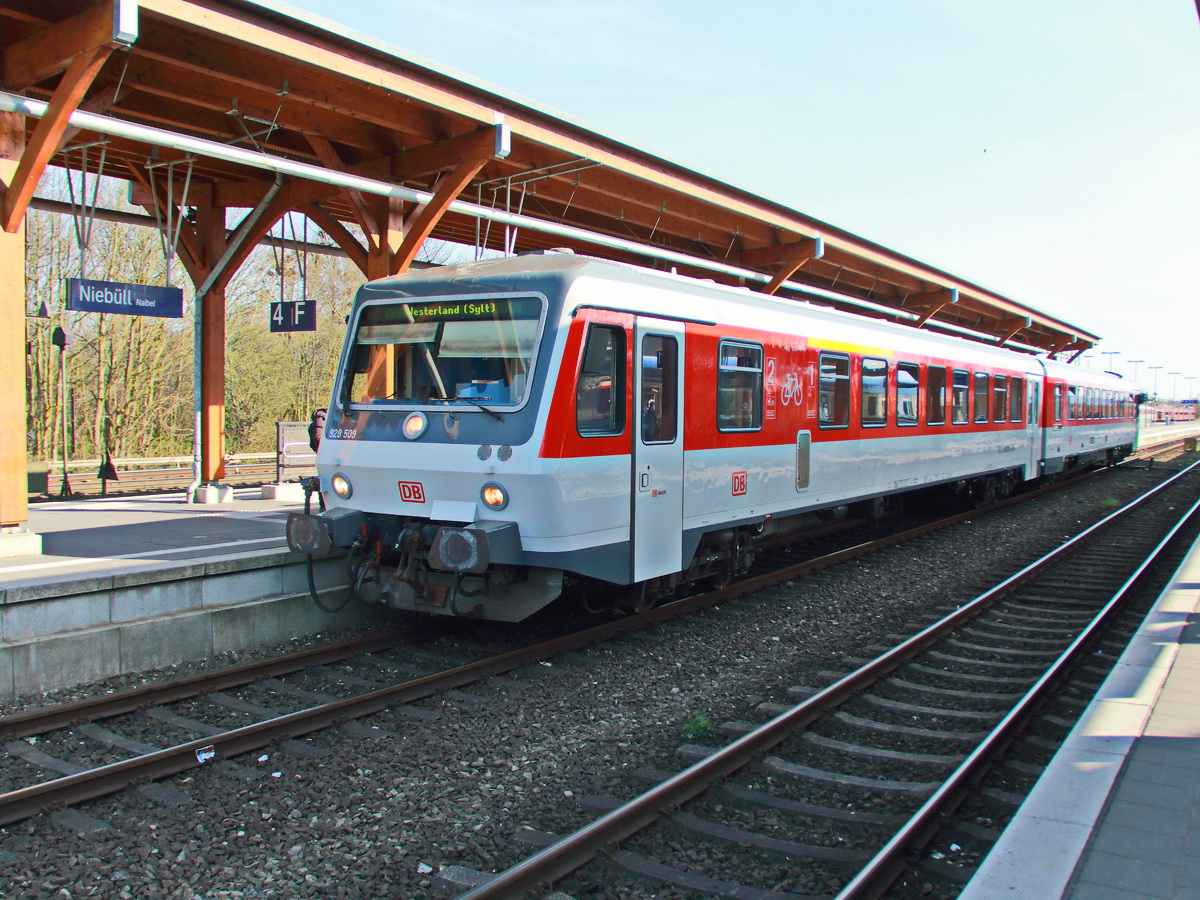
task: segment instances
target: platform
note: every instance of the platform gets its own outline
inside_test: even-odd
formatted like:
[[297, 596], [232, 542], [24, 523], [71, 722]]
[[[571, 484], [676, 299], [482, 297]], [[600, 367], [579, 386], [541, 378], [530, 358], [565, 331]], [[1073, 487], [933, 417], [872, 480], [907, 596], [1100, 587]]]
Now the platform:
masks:
[[962, 894], [959, 900], [1129, 900], [1197, 898], [1200, 894], [1200, 542], [1196, 543], [1068, 739]]
[[[42, 536], [42, 555], [0, 559], [0, 698], [23, 697], [121, 674], [171, 665], [373, 621], [372, 612], [353, 602], [333, 614], [319, 609], [310, 597], [307, 559], [288, 550], [284, 533], [288, 512], [304, 508], [302, 503], [260, 499], [258, 487], [237, 490], [232, 504], [186, 504], [183, 493], [46, 502], [30, 505], [29, 528]], [[320, 560], [314, 567], [315, 587], [328, 598], [339, 596], [346, 582], [344, 559]]]

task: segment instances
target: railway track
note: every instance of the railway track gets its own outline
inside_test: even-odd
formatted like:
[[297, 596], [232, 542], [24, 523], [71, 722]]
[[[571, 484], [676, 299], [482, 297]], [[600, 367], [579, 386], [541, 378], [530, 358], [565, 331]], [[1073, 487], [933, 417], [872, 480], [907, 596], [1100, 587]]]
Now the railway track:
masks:
[[[1018, 756], [1029, 744], [1053, 745], [1041, 735], [1018, 743], [1018, 755], [1000, 767], [999, 755], [1039, 711], [1042, 731], [1069, 727], [1068, 715], [1083, 708], [1083, 695], [1103, 677], [1096, 662], [1115, 660], [1123, 630], [1126, 636], [1138, 611], [1121, 623], [1123, 604], [1157, 595], [1153, 572], [1170, 573], [1197, 530], [1196, 475], [1197, 463], [937, 621], [823, 687], [797, 686], [795, 706], [761, 710], [772, 718], [761, 724], [733, 723], [726, 728], [739, 736], [726, 746], [684, 745], [678, 754], [691, 765], [679, 772], [642, 771], [634, 774], [657, 783], [628, 802], [589, 797], [583, 802], [601, 817], [565, 838], [528, 829], [513, 838], [540, 851], [462, 896], [461, 900], [534, 895], [552, 884], [570, 893], [587, 894], [597, 886], [653, 882], [676, 890], [760, 900], [819, 897], [953, 896], [972, 868], [964, 846], [985, 844], [995, 828], [953, 818], [972, 785], [990, 773], [1007, 786], [991, 794], [1011, 803], [1013, 772], [1030, 784], [1037, 770]], [[940, 895], [931, 878], [952, 885]], [[928, 847], [941, 826], [940, 844]], [[1076, 682], [1061, 682], [1074, 671]]]
[[[193, 480], [192, 468], [176, 467], [126, 470], [119, 472], [119, 480], [104, 482], [94, 474], [73, 473], [69, 475], [69, 496], [96, 496], [104, 492], [109, 495], [148, 493], [183, 489]], [[227, 463], [226, 474], [222, 482], [233, 485], [251, 485], [265, 483], [274, 480], [276, 472], [275, 462]], [[60, 472], [49, 475], [47, 490], [44, 497], [51, 499], [63, 499], [63, 480]]]
[[[370, 678], [341, 669], [341, 694], [349, 687], [370, 688], [347, 696], [329, 696], [340, 691], [310, 683], [286, 693], [305, 707], [291, 712], [279, 712], [280, 702], [255, 696], [231, 702], [221, 694], [235, 687], [320, 668], [367, 653], [383, 653], [435, 637], [435, 632], [377, 636], [368, 643], [320, 649], [320, 657], [302, 654], [127, 693], [40, 711], [36, 710], [0, 720], [0, 740], [8, 741], [9, 762], [34, 773], [31, 783], [11, 788], [16, 777], [10, 764], [0, 770], [6, 792], [0, 795], [0, 825], [15, 822], [44, 810], [71, 805], [192, 768], [215, 765], [239, 755], [288, 741], [297, 752], [300, 737], [391, 707], [398, 707], [463, 687], [481, 679], [608, 640], [760, 588], [925, 533], [938, 525], [926, 525], [879, 541], [865, 542], [744, 581], [724, 591], [692, 597], [659, 609], [526, 646], [494, 652], [470, 651], [476, 658], [413, 678], [401, 679], [404, 669], [392, 667], [391, 678]], [[155, 747], [121, 733], [122, 716], [144, 716], [183, 730], [202, 718], [195, 713], [199, 698], [215, 696], [225, 716], [210, 723], [200, 721], [200, 737], [169, 747]], [[194, 701], [184, 712], [155, 713], [169, 702]], [[95, 765], [77, 761], [77, 753], [94, 758], [96, 744], [103, 748]], [[55, 756], [54, 734], [65, 736], [60, 758]], [[112, 728], [95, 725], [104, 719], [112, 720]], [[962, 517], [953, 517], [938, 523], [943, 526]]]

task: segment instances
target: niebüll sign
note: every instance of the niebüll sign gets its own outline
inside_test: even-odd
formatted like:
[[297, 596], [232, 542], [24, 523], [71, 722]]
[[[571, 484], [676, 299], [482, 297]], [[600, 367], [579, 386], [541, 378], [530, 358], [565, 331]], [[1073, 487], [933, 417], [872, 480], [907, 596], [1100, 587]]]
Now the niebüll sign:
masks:
[[181, 318], [183, 314], [183, 292], [181, 288], [165, 287], [70, 278], [67, 282], [67, 305], [69, 310], [131, 315]]

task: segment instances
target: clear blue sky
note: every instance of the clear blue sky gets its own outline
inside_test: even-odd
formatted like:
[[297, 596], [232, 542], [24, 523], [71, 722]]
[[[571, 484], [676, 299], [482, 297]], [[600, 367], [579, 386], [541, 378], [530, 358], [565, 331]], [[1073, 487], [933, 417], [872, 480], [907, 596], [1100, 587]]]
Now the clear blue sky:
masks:
[[[817, 0], [609, 0], [291, 0], [293, 5], [452, 69], [591, 128], [832, 223], [1104, 336], [1099, 349], [1121, 354], [1089, 361], [1131, 375], [1127, 360], [1141, 359], [1139, 380], [1152, 387], [1148, 366], [1159, 365], [1158, 391], [1170, 394], [1172, 370], [1200, 378], [1200, 25], [1194, 0]], [[1188, 382], [1175, 379], [1181, 397]]]

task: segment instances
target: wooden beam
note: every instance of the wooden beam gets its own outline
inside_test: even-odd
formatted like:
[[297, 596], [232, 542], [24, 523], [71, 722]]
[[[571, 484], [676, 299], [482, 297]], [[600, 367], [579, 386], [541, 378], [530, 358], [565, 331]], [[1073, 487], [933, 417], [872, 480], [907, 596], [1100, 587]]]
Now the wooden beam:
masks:
[[45, 114], [39, 121], [2, 199], [0, 215], [0, 228], [7, 232], [14, 232], [22, 220], [28, 204], [49, 161], [57, 150], [61, 136], [68, 126], [70, 116], [113, 50], [107, 47], [99, 47], [77, 56], [71, 63], [50, 100]]
[[359, 270], [366, 275], [368, 266], [368, 252], [348, 230], [334, 217], [316, 202], [302, 205], [298, 211], [303, 213], [335, 241], [339, 247], [346, 252], [350, 259]]
[[498, 124], [490, 127], [484, 127], [470, 133], [416, 147], [397, 154], [392, 158], [391, 177], [398, 182], [454, 168], [480, 160], [507, 158], [511, 150], [511, 134], [505, 124]]
[[403, 242], [394, 254], [391, 265], [393, 275], [405, 272], [413, 262], [425, 239], [430, 234], [450, 205], [486, 163], [488, 159], [476, 159], [462, 163], [439, 182], [430, 201], [417, 209], [411, 224], [406, 227]]
[[995, 324], [995, 332], [998, 337], [998, 345], [1002, 346], [1014, 337], [1018, 333], [1031, 325], [1031, 321], [1030, 317], [1011, 317], [1002, 320]]
[[[338, 189], [349, 202], [352, 212], [367, 241], [373, 245], [374, 238], [379, 232], [379, 226], [367, 207], [361, 192], [347, 188]], [[330, 142], [323, 137], [315, 135], [305, 135], [325, 168], [344, 171], [345, 165]]]
[[20, 91], [66, 70], [77, 57], [100, 48], [112, 49], [121, 45], [113, 39], [115, 0], [107, 0], [97, 6], [90, 7], [77, 15], [53, 25], [41, 32], [7, 47], [4, 54], [4, 81], [9, 90]]
[[[822, 258], [824, 251], [824, 244], [820, 238], [813, 238], [787, 245], [791, 250], [791, 254], [769, 282], [762, 288], [762, 292], [768, 294], [774, 294], [784, 282], [790, 278], [806, 263], [812, 260]], [[758, 248], [762, 250], [775, 248]]]
[[824, 254], [824, 241], [819, 238], [805, 238], [798, 241], [743, 250], [739, 257], [743, 265], [757, 267], [778, 264], [789, 264], [797, 261], [801, 262], [814, 258], [821, 258]]

